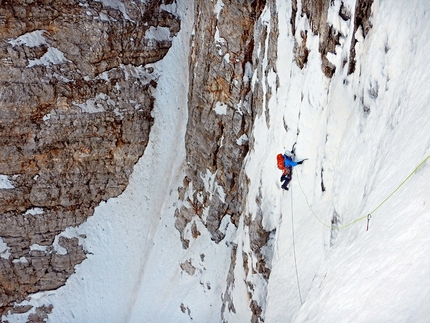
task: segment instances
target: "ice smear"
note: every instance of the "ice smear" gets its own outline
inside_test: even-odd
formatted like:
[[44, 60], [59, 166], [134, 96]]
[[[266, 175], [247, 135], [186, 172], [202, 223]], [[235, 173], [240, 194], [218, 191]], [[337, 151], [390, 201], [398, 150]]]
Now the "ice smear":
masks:
[[214, 13], [216, 14], [217, 18], [218, 20], [219, 18], [219, 16], [223, 7], [224, 7], [224, 2], [223, 4], [222, 0], [217, 0], [217, 3], [215, 4]]
[[108, 104], [113, 106], [115, 105], [115, 101], [113, 101], [110, 97], [103, 93], [98, 93], [95, 97], [87, 100], [86, 103], [81, 104], [79, 103], [73, 103], [80, 108], [81, 108], [82, 112], [89, 113], [91, 114], [96, 113], [105, 112], [105, 110], [104, 105], [99, 102], [101, 101], [105, 102]]

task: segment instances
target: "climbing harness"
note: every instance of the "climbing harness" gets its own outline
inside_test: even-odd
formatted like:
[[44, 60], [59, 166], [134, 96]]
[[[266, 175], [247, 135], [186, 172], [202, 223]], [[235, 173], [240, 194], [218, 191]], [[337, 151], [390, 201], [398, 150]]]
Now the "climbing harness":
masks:
[[[335, 227], [337, 229], [343, 229], [352, 225], [362, 220], [367, 219], [366, 231], [368, 231], [369, 227], [370, 220], [373, 214], [390, 198], [400, 189], [400, 187], [404, 185], [430, 158], [430, 154], [395, 188], [392, 193], [388, 195], [388, 197], [383, 200], [378, 206], [366, 215], [358, 218], [346, 225], [339, 227]], [[310, 209], [316, 219], [324, 226], [329, 228], [333, 228], [333, 226], [325, 223], [319, 218], [313, 210], [310, 205], [307, 197], [301, 185], [300, 180], [298, 175], [296, 175], [298, 180], [299, 186], [304, 196], [309, 209]]]
[[292, 231], [293, 249], [295, 268], [296, 276], [298, 288], [299, 295], [301, 304], [303, 304], [303, 302], [301, 292], [300, 283], [299, 279], [297, 262], [296, 253], [295, 242], [294, 227], [294, 223], [293, 204], [293, 197], [292, 188], [290, 188], [291, 192], [291, 211]]

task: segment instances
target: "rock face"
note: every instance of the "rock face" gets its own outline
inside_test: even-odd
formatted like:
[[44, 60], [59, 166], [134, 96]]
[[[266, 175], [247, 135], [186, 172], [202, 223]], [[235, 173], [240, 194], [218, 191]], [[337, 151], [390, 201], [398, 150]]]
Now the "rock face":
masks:
[[126, 187], [134, 165], [145, 149], [153, 120], [151, 116], [154, 101], [152, 93], [158, 84], [150, 64], [162, 59], [170, 47], [172, 38], [180, 29], [180, 20], [162, 8], [173, 1], [124, 2], [114, 8], [97, 1], [52, 0], [26, 1], [0, 2], [0, 139], [2, 148], [0, 152], [0, 174], [7, 179], [8, 187], [0, 189], [0, 236], [7, 247], [0, 251], [0, 313], [10, 309], [15, 302], [22, 301], [28, 294], [60, 287], [74, 271], [74, 266], [85, 259], [85, 253], [77, 238], [70, 239], [58, 235], [68, 227], [79, 225], [92, 215], [95, 207], [102, 201], [119, 195]]
[[[195, 33], [190, 61], [192, 79], [190, 80], [189, 105], [189, 119], [186, 138], [187, 159], [189, 165], [187, 177], [184, 182], [184, 190], [191, 184], [195, 192], [190, 201], [193, 209], [192, 214], [202, 217], [204, 208], [209, 207], [206, 224], [213, 241], [218, 242], [223, 239], [223, 235], [218, 229], [223, 216], [229, 213], [236, 222], [241, 215], [244, 193], [242, 183], [239, 179], [243, 160], [249, 149], [249, 139], [254, 113], [251, 86], [251, 78], [253, 70], [254, 38], [255, 24], [265, 5], [265, 1], [255, 1], [251, 3], [239, 1], [224, 2], [224, 6], [218, 16], [214, 4], [209, 5], [204, 1], [196, 1]], [[218, 185], [222, 193], [211, 196], [201, 176], [215, 175], [214, 185]], [[190, 220], [187, 211], [181, 210], [178, 215], [177, 227], [180, 231]], [[183, 246], [187, 248], [187, 241], [183, 240]], [[239, 26], [235, 21], [241, 21]]]
[[[270, 71], [276, 70], [277, 34], [276, 3], [272, 1], [223, 1], [222, 5], [203, 1], [195, 1], [195, 33], [193, 37], [190, 59], [190, 67], [189, 112], [186, 139], [187, 161], [188, 167], [183, 186], [179, 190], [179, 198], [186, 203], [176, 211], [176, 227], [180, 232], [183, 248], [188, 248], [190, 241], [184, 237], [187, 225], [199, 220], [207, 229], [207, 233], [216, 244], [226, 238], [220, 227], [222, 219], [228, 215], [234, 225], [238, 226], [241, 217], [245, 218], [246, 227], [249, 227], [251, 251], [240, 256], [244, 259], [244, 264], [236, 264], [239, 248], [232, 244], [230, 269], [227, 278], [227, 287], [222, 297], [221, 319], [225, 320], [224, 312], [235, 312], [234, 303], [230, 294], [235, 282], [234, 271], [237, 265], [249, 274], [250, 280], [246, 282], [248, 288], [249, 306], [253, 316], [253, 321], [257, 321], [262, 313], [260, 304], [252, 299], [254, 289], [251, 277], [255, 274], [267, 280], [270, 274], [270, 270], [261, 254], [261, 249], [268, 241], [270, 232], [263, 230], [261, 215], [244, 214], [248, 182], [243, 166], [245, 157], [252, 146], [252, 127], [255, 117], [263, 112], [263, 105], [267, 104], [271, 91], [265, 80]], [[271, 20], [270, 24], [262, 16], [263, 10], [268, 10]], [[263, 85], [267, 90], [267, 98], [263, 94]], [[265, 58], [268, 62], [264, 68], [262, 63]], [[194, 193], [189, 196], [190, 187]], [[253, 75], [257, 81], [253, 82]]]
[[[323, 73], [330, 78], [333, 76], [336, 68], [327, 58], [328, 53], [336, 54], [335, 48], [340, 44], [339, 39], [345, 36], [341, 32], [327, 23], [327, 16], [329, 7], [335, 3], [328, 0], [301, 0], [301, 15], [306, 15], [309, 21], [310, 28], [315, 35], [319, 35], [319, 51], [321, 55]], [[354, 34], [361, 26], [363, 35], [365, 38], [371, 26], [370, 20], [372, 0], [357, 0], [353, 18], [351, 12], [351, 8], [347, 8], [342, 1], [339, 11], [339, 17], [343, 20], [353, 23], [353, 30]], [[303, 68], [306, 62], [309, 52], [306, 46], [307, 30], [296, 30], [295, 23], [297, 12], [297, 0], [292, 0], [292, 19], [291, 17], [292, 33], [301, 41], [296, 44], [296, 62], [299, 67]], [[352, 36], [352, 40], [348, 68], [348, 74], [354, 73], [355, 68], [355, 50], [356, 38]], [[345, 60], [344, 64], [348, 63]]]

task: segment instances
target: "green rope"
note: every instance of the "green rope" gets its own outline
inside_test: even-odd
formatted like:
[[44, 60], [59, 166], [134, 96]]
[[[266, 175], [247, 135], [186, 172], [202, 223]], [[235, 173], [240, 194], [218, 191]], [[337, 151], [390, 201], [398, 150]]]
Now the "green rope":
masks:
[[[397, 186], [398, 187], [374, 209], [366, 215], [358, 218], [348, 224], [345, 225], [340, 227], [336, 227], [336, 229], [343, 229], [369, 217], [369, 216], [375, 212], [389, 199], [419, 170], [430, 158], [430, 154]], [[330, 228], [334, 226], [328, 225], [321, 220], [316, 214], [310, 205], [307, 197], [301, 185], [299, 177], [297, 175], [298, 182], [301, 190], [304, 196], [309, 209], [310, 209], [316, 219], [324, 226]]]
[[391, 197], [396, 193], [399, 188], [417, 172], [419, 168], [420, 168], [425, 164], [428, 159], [430, 159], [430, 155], [429, 155], [414, 169], [392, 193], [383, 201], [372, 211], [368, 214], [371, 214], [375, 212], [377, 210]]

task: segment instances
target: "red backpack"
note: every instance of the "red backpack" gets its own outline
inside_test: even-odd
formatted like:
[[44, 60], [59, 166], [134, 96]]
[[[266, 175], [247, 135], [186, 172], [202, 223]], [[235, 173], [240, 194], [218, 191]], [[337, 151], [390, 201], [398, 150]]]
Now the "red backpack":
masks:
[[283, 154], [278, 154], [277, 157], [277, 167], [281, 170], [285, 171], [286, 169], [286, 168], [284, 164], [284, 158]]

